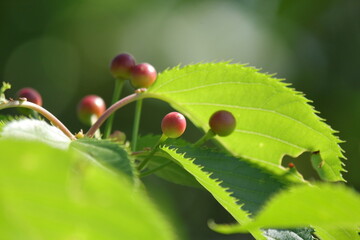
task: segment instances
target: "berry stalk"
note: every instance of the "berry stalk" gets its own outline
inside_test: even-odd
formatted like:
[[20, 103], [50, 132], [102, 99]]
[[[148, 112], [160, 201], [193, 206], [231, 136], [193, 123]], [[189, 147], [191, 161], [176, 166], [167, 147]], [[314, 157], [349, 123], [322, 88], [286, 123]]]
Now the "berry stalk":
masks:
[[208, 140], [214, 137], [216, 135], [210, 128], [206, 134], [201, 137], [198, 141], [193, 144], [194, 147], [198, 147], [202, 145]]
[[112, 114], [117, 110], [126, 105], [137, 100], [142, 99], [146, 97], [152, 97], [152, 95], [150, 94], [139, 91], [124, 98], [123, 98], [115, 103], [107, 109], [91, 127], [86, 134], [87, 137], [93, 137], [93, 136], [96, 131], [109, 117]]
[[138, 167], [139, 172], [140, 171], [146, 167], [148, 163], [151, 159], [158, 149], [159, 145], [165, 141], [168, 137], [165, 135], [163, 133], [159, 140], [155, 145], [147, 157], [142, 161]]
[[0, 104], [0, 110], [8, 108], [25, 108], [33, 110], [37, 112], [50, 121], [53, 125], [57, 127], [68, 137], [72, 140], [76, 139], [74, 135], [68, 130], [64, 124], [51, 113], [42, 107], [34, 103], [28, 101], [24, 101], [14, 100], [3, 104]]
[[132, 136], [132, 142], [131, 147], [132, 151], [135, 151], [136, 149], [137, 144], [137, 140], [139, 128], [141, 115], [142, 103], [142, 99], [138, 99], [140, 100], [137, 100], [135, 110], [134, 122]]
[[[101, 135], [100, 128], [96, 130], [94, 134], [95, 138], [100, 139], [101, 139]], [[92, 126], [98, 119], [98, 117], [96, 115], [92, 115], [90, 121]], [[111, 116], [113, 116], [112, 114]]]
[[[124, 81], [120, 79], [116, 79], [115, 84], [115, 88], [114, 90], [111, 104], [113, 104], [120, 99], [120, 97], [124, 83]], [[112, 114], [108, 119], [105, 126], [104, 135], [104, 137], [106, 140], [109, 136], [111, 132], [115, 114]]]

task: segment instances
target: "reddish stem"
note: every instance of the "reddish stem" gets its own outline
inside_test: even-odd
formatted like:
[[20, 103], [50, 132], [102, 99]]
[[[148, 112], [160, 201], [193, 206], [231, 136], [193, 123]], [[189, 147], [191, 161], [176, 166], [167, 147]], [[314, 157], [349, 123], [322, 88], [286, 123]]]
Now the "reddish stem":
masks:
[[130, 95], [118, 101], [108, 108], [99, 118], [91, 127], [86, 134], [87, 137], [93, 137], [93, 136], [98, 128], [99, 129], [102, 124], [104, 123], [107, 118], [117, 110], [125, 105], [126, 105], [139, 99], [143, 99], [145, 96], [145, 94], [141, 92], [137, 92], [135, 93]]
[[67, 129], [63, 123], [59, 120], [51, 113], [44, 108], [38, 105], [28, 101], [26, 101], [12, 100], [0, 105], [0, 110], [2, 109], [18, 107], [24, 108], [31, 109], [37, 112], [43, 116], [50, 121], [53, 125], [57, 127], [67, 136], [72, 140], [76, 139], [74, 135]]

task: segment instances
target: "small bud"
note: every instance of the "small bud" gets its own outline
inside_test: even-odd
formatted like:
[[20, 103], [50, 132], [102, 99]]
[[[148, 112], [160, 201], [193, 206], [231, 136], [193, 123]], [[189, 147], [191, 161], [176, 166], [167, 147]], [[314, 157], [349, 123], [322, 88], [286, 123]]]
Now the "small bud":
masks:
[[109, 137], [109, 139], [110, 139], [115, 142], [117, 142], [121, 144], [124, 144], [126, 140], [126, 136], [125, 133], [117, 130], [113, 132]]
[[40, 94], [35, 89], [31, 88], [22, 88], [17, 92], [17, 96], [20, 100], [21, 102], [21, 99], [27, 99], [25, 100], [36, 104], [40, 106], [42, 106], [42, 98]]
[[91, 119], [94, 114], [96, 117], [100, 117], [104, 112], [106, 110], [106, 106], [104, 101], [101, 97], [94, 95], [88, 95], [83, 98], [79, 103], [77, 107], [77, 111], [79, 119], [85, 124], [90, 125], [91, 125]]
[[170, 138], [176, 138], [181, 136], [184, 132], [186, 128], [186, 121], [185, 117], [181, 114], [177, 112], [171, 112], [164, 117], [161, 124], [161, 127], [164, 135]]
[[110, 71], [113, 76], [117, 79], [124, 79], [122, 80], [130, 79], [131, 77], [131, 69], [134, 65], [135, 67], [135, 59], [131, 55], [124, 53], [116, 56], [112, 61], [110, 65]]
[[84, 138], [84, 135], [83, 130], [80, 130], [79, 132], [75, 134], [75, 138], [78, 139]]
[[220, 136], [227, 136], [231, 134], [234, 130], [236, 126], [236, 120], [232, 113], [224, 110], [223, 110], [215, 112], [210, 118], [209, 123], [209, 124], [212, 131], [216, 134]]
[[147, 88], [152, 85], [155, 81], [157, 77], [157, 73], [154, 67], [151, 65], [147, 63], [142, 63], [137, 65], [136, 65], [131, 68], [131, 84], [136, 88]]
[[135, 90], [135, 94], [136, 92], [138, 94], [143, 93], [147, 91], [147, 88], [139, 88]]

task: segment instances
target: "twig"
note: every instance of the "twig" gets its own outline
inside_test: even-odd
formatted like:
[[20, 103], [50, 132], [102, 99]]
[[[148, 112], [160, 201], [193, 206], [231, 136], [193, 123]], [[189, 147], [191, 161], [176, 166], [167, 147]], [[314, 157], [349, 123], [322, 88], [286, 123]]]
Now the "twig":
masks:
[[37, 112], [47, 119], [55, 126], [61, 130], [64, 134], [72, 140], [76, 139], [74, 135], [67, 129], [63, 123], [59, 120], [51, 113], [44, 108], [38, 105], [28, 101], [26, 101], [12, 100], [0, 105], [0, 110], [2, 109], [13, 108], [17, 107], [31, 109]]

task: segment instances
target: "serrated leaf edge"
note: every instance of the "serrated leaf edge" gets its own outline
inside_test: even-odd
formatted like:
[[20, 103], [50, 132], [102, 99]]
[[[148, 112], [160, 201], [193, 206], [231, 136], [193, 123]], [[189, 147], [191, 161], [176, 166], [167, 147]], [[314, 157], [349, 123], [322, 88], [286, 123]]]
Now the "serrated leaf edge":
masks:
[[[202, 175], [208, 179], [210, 183], [211, 187], [215, 187], [219, 191], [220, 191], [224, 194], [224, 198], [220, 198], [209, 191], [213, 196], [214, 198], [218, 200], [221, 204], [239, 223], [243, 224], [251, 222], [250, 213], [242, 209], [243, 204], [238, 202], [240, 200], [232, 196], [233, 192], [229, 191], [230, 189], [221, 186], [222, 181], [217, 178], [211, 178], [213, 173], [205, 171], [203, 171], [204, 166], [198, 165], [194, 163], [195, 158], [186, 158], [184, 153], [178, 153], [178, 148], [171, 146], [167, 146], [165, 145], [160, 147], [160, 149], [169, 154], [169, 152], [173, 153], [173, 154], [182, 158], [189, 164], [194, 167], [197, 173], [191, 172], [189, 171], [204, 188], [208, 190], [205, 181], [201, 179], [202, 178], [198, 175]], [[254, 230], [250, 230], [256, 239], [265, 239], [261, 233], [262, 232], [258, 229]], [[174, 156], [172, 156], [178, 163], [187, 170], [185, 166], [182, 161], [178, 161]], [[222, 202], [229, 204], [234, 209], [230, 210], [227, 206], [223, 206]]]
[[[278, 84], [284, 90], [297, 97], [299, 101], [305, 104], [309, 109], [315, 118], [317, 120], [321, 123], [320, 126], [325, 130], [329, 131], [330, 135], [326, 135], [300, 121], [295, 119], [303, 125], [308, 127], [312, 129], [319, 134], [327, 139], [331, 143], [335, 143], [336, 149], [332, 148], [327, 149], [327, 152], [332, 152], [338, 158], [340, 162], [340, 166], [339, 173], [335, 173], [330, 164], [330, 168], [334, 173], [335, 181], [342, 180], [340, 181], [345, 181], [341, 173], [347, 171], [342, 167], [346, 164], [340, 160], [342, 159], [347, 160], [343, 154], [344, 150], [338, 144], [343, 142], [339, 137], [334, 134], [339, 132], [333, 129], [327, 124], [324, 119], [317, 115], [318, 111], [310, 104], [313, 101], [306, 98], [304, 93], [297, 91], [293, 88], [289, 87], [292, 84], [283, 82], [285, 79], [273, 78], [274, 74], [260, 73], [260, 69], [250, 67], [245, 64], [235, 64], [230, 61], [224, 61], [216, 63], [212, 62], [208, 63], [199, 63], [192, 65], [188, 65], [184, 66], [178, 65], [172, 68], [166, 70], [159, 74], [159, 76], [163, 75], [170, 71], [179, 70], [185, 70], [189, 68], [193, 68], [202, 65], [209, 65], [222, 64], [225, 66], [236, 65], [239, 67], [247, 67], [247, 69], [268, 79], [273, 82]], [[158, 86], [155, 84], [149, 88], [152, 97], [169, 102], [172, 106], [177, 106], [177, 105], [166, 100], [166, 98], [162, 96], [157, 96], [156, 91], [165, 85], [178, 78], [174, 78]], [[305, 148], [301, 152], [295, 156], [286, 153], [282, 153], [279, 162], [279, 167], [281, 163], [284, 156], [288, 155], [292, 157], [297, 157], [307, 150], [307, 151], [311, 152], [312, 151]], [[248, 156], [242, 156], [248, 159], [254, 161], [261, 161], [264, 163], [274, 165], [269, 162], [264, 160], [259, 159], [255, 159]], [[322, 159], [324, 154], [319, 148]], [[325, 164], [329, 163], [324, 159]], [[185, 111], [184, 115], [188, 115]], [[183, 108], [180, 106], [178, 107], [181, 109]], [[285, 115], [280, 113], [278, 114]], [[183, 76], [179, 76], [179, 78]]]

